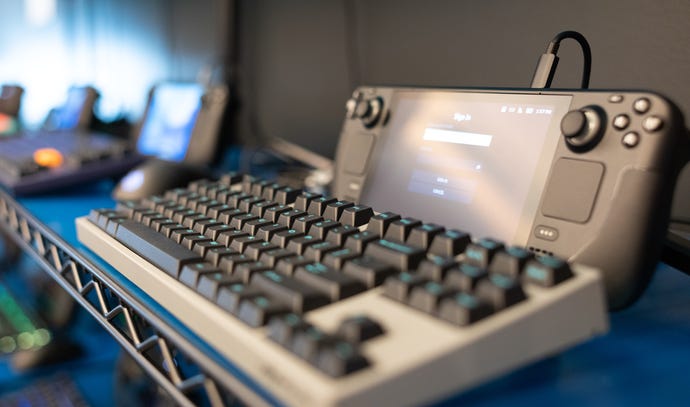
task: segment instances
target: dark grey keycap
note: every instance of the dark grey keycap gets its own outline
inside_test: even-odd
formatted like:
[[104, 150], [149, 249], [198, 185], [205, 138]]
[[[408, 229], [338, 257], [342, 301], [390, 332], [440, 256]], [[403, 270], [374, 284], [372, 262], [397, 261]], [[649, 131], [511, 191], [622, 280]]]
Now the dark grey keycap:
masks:
[[368, 256], [363, 256], [346, 262], [342, 270], [343, 273], [357, 279], [366, 285], [367, 288], [372, 288], [381, 285], [388, 277], [397, 273], [398, 271], [393, 267], [386, 263], [380, 261]]
[[438, 317], [457, 326], [466, 326], [482, 319], [488, 316], [492, 313], [492, 309], [490, 305], [481, 299], [468, 293], [461, 292], [450, 297], [443, 299], [439, 306]]
[[526, 281], [546, 287], [550, 287], [558, 284], [574, 276], [568, 264], [561, 259], [551, 256], [544, 256], [528, 262], [525, 268], [524, 273]]
[[183, 247], [155, 231], [139, 223], [129, 220], [123, 220], [119, 224], [115, 236], [118, 241], [148, 261], [177, 279], [183, 265], [190, 263], [201, 261], [201, 257], [197, 254]]
[[355, 205], [344, 209], [342, 214], [339, 218], [339, 222], [346, 225], [357, 227], [367, 224], [374, 215], [373, 209], [367, 206], [363, 205]]
[[339, 272], [320, 263], [303, 266], [295, 272], [294, 277], [296, 280], [301, 281], [310, 286], [327, 295], [333, 301], [337, 301], [359, 293], [367, 289], [361, 282], [345, 274]]
[[294, 313], [301, 313], [320, 307], [329, 303], [328, 298], [317, 290], [291, 277], [279, 274], [274, 271], [267, 271], [260, 273], [254, 274], [251, 281], [251, 286], [266, 293], [268, 296], [288, 305]]
[[381, 324], [367, 315], [354, 315], [343, 320], [340, 324], [337, 330], [337, 335], [352, 343], [360, 343], [369, 339], [377, 337], [383, 334], [384, 330]]
[[379, 260], [387, 263], [402, 271], [415, 269], [421, 261], [425, 258], [425, 254], [424, 250], [393, 241], [383, 239], [379, 239], [368, 244], [364, 253]]

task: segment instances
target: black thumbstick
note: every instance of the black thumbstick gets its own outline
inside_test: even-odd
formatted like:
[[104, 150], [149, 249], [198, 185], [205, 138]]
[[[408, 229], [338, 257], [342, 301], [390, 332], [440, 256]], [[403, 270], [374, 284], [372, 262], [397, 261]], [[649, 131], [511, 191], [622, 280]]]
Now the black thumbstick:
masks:
[[603, 135], [605, 124], [605, 114], [603, 110], [597, 106], [588, 106], [578, 110], [573, 110], [569, 112], [562, 118], [560, 126], [565, 139], [566, 143], [570, 149], [576, 152], [583, 152], [589, 150], [597, 144]]
[[362, 98], [361, 94], [357, 94], [347, 101], [346, 105], [347, 115], [350, 119], [360, 119], [366, 127], [373, 127], [377, 122], [381, 116], [383, 104], [382, 99], [378, 97], [367, 99]]

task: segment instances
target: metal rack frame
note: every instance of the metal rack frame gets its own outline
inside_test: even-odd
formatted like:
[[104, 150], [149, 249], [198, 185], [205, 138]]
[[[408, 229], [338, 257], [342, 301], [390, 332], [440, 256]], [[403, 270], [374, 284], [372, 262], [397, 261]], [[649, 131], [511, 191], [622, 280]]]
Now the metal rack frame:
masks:
[[193, 345], [163, 320], [148, 310], [145, 305], [112, 280], [106, 273], [90, 262], [56, 234], [35, 218], [4, 191], [0, 191], [0, 228], [26, 253], [30, 254], [44, 270], [105, 328], [155, 382], [165, 389], [176, 402], [184, 406], [203, 404], [218, 406], [243, 404], [254, 405], [267, 405], [266, 401], [246, 385], [216, 363], [208, 356]]

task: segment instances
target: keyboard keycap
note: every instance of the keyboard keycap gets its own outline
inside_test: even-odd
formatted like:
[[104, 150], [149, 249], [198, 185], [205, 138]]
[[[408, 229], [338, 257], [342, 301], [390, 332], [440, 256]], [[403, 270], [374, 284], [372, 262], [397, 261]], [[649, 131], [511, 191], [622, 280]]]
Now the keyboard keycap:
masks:
[[383, 239], [379, 239], [368, 244], [364, 253], [367, 255], [389, 264], [403, 271], [416, 269], [419, 264], [425, 257], [425, 252], [421, 249], [408, 246], [404, 244]]
[[524, 274], [527, 281], [546, 287], [552, 287], [572, 277], [573, 274], [568, 264], [562, 260], [552, 256], [544, 256], [530, 261], [527, 263]]
[[[174, 223], [172, 224], [166, 224], [161, 226], [160, 233], [167, 238], [171, 238], [172, 234], [177, 231], [184, 230], [188, 229], [182, 225], [178, 223]], [[140, 225], [144, 227], [146, 226], [142, 225]]]
[[316, 262], [320, 262], [324, 257], [327, 253], [339, 250], [338, 246], [330, 242], [319, 242], [319, 243], [308, 245], [304, 251], [303, 256], [306, 258]]
[[344, 267], [345, 263], [349, 260], [360, 257], [360, 254], [356, 253], [353, 250], [346, 248], [341, 249], [327, 253], [321, 262], [330, 267], [340, 270]]
[[328, 232], [333, 229], [337, 228], [341, 226], [341, 224], [331, 219], [327, 219], [322, 221], [312, 224], [309, 230], [309, 235], [313, 236], [318, 239], [322, 240], [326, 239]]
[[488, 316], [492, 313], [492, 309], [490, 305], [479, 298], [473, 295], [464, 292], [460, 292], [451, 297], [442, 299], [439, 309], [438, 316], [442, 319], [458, 326], [466, 326], [482, 319]]
[[232, 226], [231, 223], [237, 216], [247, 215], [245, 212], [237, 208], [230, 208], [232, 209], [227, 209], [219, 212], [217, 218], [221, 223], [227, 224], [233, 227], [237, 228], [236, 226]]
[[280, 259], [275, 267], [278, 272], [285, 275], [292, 276], [298, 268], [312, 263], [313, 262], [303, 256], [299, 255], [297, 256], [293, 256]]
[[271, 242], [283, 248], [287, 247], [287, 246], [292, 239], [300, 238], [304, 236], [304, 234], [293, 229], [288, 229], [290, 230], [285, 230], [277, 233], [271, 238]]
[[268, 201], [264, 201], [258, 203], [252, 206], [251, 213], [262, 218], [263, 218], [266, 212], [269, 208], [274, 207], [278, 205], [276, 202]]
[[433, 224], [423, 224], [412, 229], [406, 241], [406, 244], [428, 250], [434, 237], [442, 232], [446, 229], [441, 226]]
[[199, 280], [197, 286], [197, 292], [215, 303], [219, 288], [221, 287], [234, 284], [241, 283], [241, 279], [223, 272], [216, 272], [218, 273], [203, 274], [199, 276]]
[[288, 228], [278, 223], [269, 223], [260, 227], [256, 234], [257, 237], [263, 240], [267, 241], [271, 241], [272, 239], [277, 233], [288, 230]]
[[224, 256], [220, 259], [218, 266], [221, 270], [229, 274], [232, 274], [237, 266], [241, 264], [254, 262], [254, 259], [250, 258], [250, 257], [243, 254], [234, 254], [236, 255]]
[[435, 256], [433, 256], [428, 259], [422, 260], [418, 266], [417, 273], [431, 280], [439, 283], [443, 281], [447, 273], [451, 268], [456, 266], [458, 264], [452, 259]]
[[[195, 245], [199, 243], [209, 242], [212, 240], [205, 236], [206, 235], [201, 235], [192, 230], [193, 234], [184, 236], [181, 242], [181, 244], [190, 250], [193, 250]], [[203, 257], [204, 254], [200, 253], [198, 254]]]
[[255, 204], [257, 204], [261, 202], [265, 202], [263, 198], [255, 197], [243, 200], [239, 202], [238, 209], [239, 209], [247, 213], [251, 213], [251, 210]]
[[230, 249], [226, 247], [215, 247], [210, 249], [206, 252], [205, 257], [206, 261], [211, 262], [214, 266], [218, 266], [222, 257], [226, 256], [235, 255], [240, 253], [234, 250]]
[[337, 330], [337, 335], [352, 343], [360, 343], [379, 336], [383, 334], [384, 330], [379, 322], [365, 315], [356, 315], [345, 319], [341, 322]]
[[367, 231], [382, 237], [384, 236], [389, 226], [394, 222], [401, 219], [400, 215], [390, 212], [385, 212], [372, 217], [367, 227]]
[[253, 221], [259, 219], [257, 216], [248, 213], [246, 214], [240, 215], [233, 217], [229, 224], [230, 226], [239, 230], [242, 230], [244, 226], [247, 222]]
[[312, 199], [307, 209], [308, 213], [318, 216], [323, 216], [325, 210], [328, 205], [332, 203], [337, 202], [337, 198], [323, 197], [323, 196], [318, 198]]
[[466, 247], [471, 241], [470, 237], [467, 233], [455, 230], [448, 230], [434, 236], [429, 251], [430, 254], [446, 257], [455, 257], [464, 251]]
[[329, 303], [328, 298], [318, 291], [311, 287], [291, 277], [285, 276], [272, 271], [261, 272], [253, 275], [250, 286], [254, 287], [279, 301], [288, 305], [293, 312], [301, 314], [325, 305]]
[[318, 328], [313, 326], [311, 326], [303, 330], [295, 332], [293, 340], [289, 349], [297, 356], [313, 364], [317, 363], [317, 358], [320, 350], [324, 348], [327, 344], [336, 342], [338, 340], [334, 336], [330, 335]]
[[423, 285], [428, 282], [428, 280], [416, 274], [405, 272], [386, 278], [383, 288], [385, 296], [400, 302], [407, 302], [410, 293], [414, 287]]
[[243, 300], [240, 305], [238, 313], [238, 318], [252, 327], [259, 327], [265, 325], [269, 320], [269, 319], [278, 315], [289, 313], [289, 309], [284, 304], [277, 302], [266, 296], [257, 296]]
[[291, 346], [294, 334], [307, 329], [312, 326], [299, 315], [294, 313], [290, 313], [270, 318], [268, 326], [268, 337], [286, 348]]
[[[302, 217], [306, 217], [307, 213], [302, 211], [296, 210], [292, 210], [281, 213], [278, 219], [277, 223], [279, 223], [286, 227], [293, 228], [293, 224], [298, 218]], [[296, 226], [295, 229], [300, 230], [296, 228]]]
[[236, 184], [241, 183], [243, 179], [243, 174], [241, 174], [234, 172], [229, 172], [222, 175], [219, 181], [221, 183], [230, 186]]
[[389, 226], [384, 236], [385, 239], [400, 242], [405, 242], [410, 233], [412, 229], [422, 225], [422, 222], [416, 219], [410, 218], [404, 218], [399, 220], [392, 222]]
[[494, 256], [488, 268], [489, 273], [501, 273], [516, 278], [518, 278], [524, 267], [534, 256], [532, 253], [524, 249], [517, 247], [509, 247], [503, 251], [497, 252]]
[[462, 264], [457, 268], [453, 268], [448, 271], [444, 280], [444, 284], [458, 289], [462, 291], [469, 292], [473, 291], [478, 283], [482, 280], [488, 277], [488, 273], [485, 269], [469, 264]]
[[349, 236], [359, 233], [359, 229], [353, 226], [347, 225], [337, 227], [329, 230], [326, 236], [326, 240], [335, 244], [342, 247]]
[[494, 274], [485, 279], [480, 281], [476, 287], [475, 294], [479, 297], [491, 304], [495, 311], [501, 310], [522, 301], [527, 298], [518, 280], [501, 274]]
[[249, 200], [255, 198], [253, 195], [245, 193], [240, 193], [236, 194], [228, 194], [226, 201], [226, 202], [230, 207], [239, 209], [240, 205], [242, 201]]
[[442, 299], [448, 297], [457, 291], [451, 288], [432, 281], [429, 281], [422, 285], [413, 288], [409, 296], [408, 305], [427, 313], [432, 314], [436, 312], [438, 305]]
[[260, 244], [253, 245], [249, 245], [246, 249], [244, 253], [248, 256], [258, 260], [262, 253], [273, 250], [279, 249], [279, 247], [269, 242], [261, 241]]
[[355, 206], [345, 208], [342, 214], [339, 219], [339, 222], [345, 225], [357, 227], [367, 224], [374, 215], [373, 209], [367, 206], [361, 205], [353, 205]]
[[380, 236], [368, 230], [348, 236], [346, 240], [345, 247], [353, 250], [358, 253], [363, 253], [368, 243], [380, 239]]
[[[292, 204], [301, 193], [301, 189], [297, 189], [289, 187], [284, 187], [275, 191], [274, 200], [281, 204], [287, 205]], [[295, 208], [295, 209], [299, 210], [299, 208]]]
[[273, 182], [268, 180], [262, 180], [252, 183], [251, 190], [249, 193], [254, 196], [259, 197], [261, 196], [265, 188], [272, 185], [277, 185]]
[[[245, 251], [249, 245], [256, 245], [261, 244], [266, 242], [254, 236], [245, 236], [243, 237], [239, 237], [233, 240], [230, 244], [230, 248], [231, 248], [241, 253], [245, 253]], [[247, 256], [250, 257], [252, 256]]]
[[268, 183], [268, 184], [264, 186], [263, 190], [261, 192], [260, 196], [264, 199], [268, 201], [274, 201], [275, 191], [283, 187], [280, 184], [276, 183]]
[[302, 194], [298, 195], [295, 200], [294, 204], [294, 208], [303, 211], [307, 211], [310, 203], [314, 199], [322, 197], [322, 195], [314, 193], [306, 192], [302, 192]]
[[208, 253], [211, 249], [228, 249], [216, 241], [209, 240], [204, 242], [196, 242], [193, 247], [193, 251], [203, 257], [206, 257]]
[[487, 268], [491, 261], [493, 256], [504, 248], [503, 244], [497, 241], [490, 239], [482, 239], [476, 243], [472, 243], [467, 246], [464, 253], [465, 257], [465, 262], [484, 268]]
[[329, 343], [321, 347], [317, 357], [316, 366], [325, 373], [333, 377], [340, 377], [357, 371], [367, 367], [370, 365], [369, 361], [362, 355], [358, 351], [351, 343], [340, 340], [333, 343]]
[[363, 256], [346, 262], [342, 270], [344, 274], [348, 275], [362, 282], [369, 288], [373, 288], [382, 284], [388, 277], [397, 273], [397, 271], [392, 266], [367, 256]]
[[[222, 225], [222, 223], [214, 219], [209, 218], [208, 220], [203, 220], [195, 223], [193, 227], [191, 228], [201, 234], [205, 234], [206, 231], [208, 227], [213, 226]], [[152, 224], [153, 226], [153, 221]]]
[[[262, 226], [266, 226], [272, 224], [269, 220], [261, 218], [255, 220], [247, 222], [244, 226], [242, 230], [252, 235], [257, 235], [258, 231]], [[256, 236], [260, 238], [262, 237]]]
[[262, 291], [254, 287], [241, 283], [235, 283], [233, 284], [220, 286], [217, 291], [216, 304], [225, 310], [235, 315], [239, 310], [240, 304], [243, 300], [258, 296], [263, 295]]
[[279, 218], [282, 213], [288, 212], [292, 210], [292, 208], [288, 206], [284, 205], [277, 205], [271, 207], [265, 210], [264, 217], [275, 223], [278, 223]]
[[264, 263], [260, 261], [253, 261], [253, 262], [238, 264], [233, 273], [233, 275], [241, 279], [245, 283], [249, 283], [253, 275], [257, 273], [267, 271], [271, 269], [271, 267]]
[[221, 271], [219, 269], [215, 268], [212, 264], [201, 262], [200, 263], [186, 264], [182, 269], [179, 277], [179, 281], [191, 288], [196, 289], [199, 279], [201, 275], [208, 274], [218, 273]]
[[307, 236], [300, 237], [293, 239], [291, 239], [287, 245], [287, 249], [293, 252], [298, 254], [303, 255], [307, 247], [314, 244], [322, 243], [322, 241], [310, 235], [305, 235]]
[[338, 200], [338, 201], [328, 204], [325, 209], [323, 215], [324, 218], [333, 220], [334, 221], [338, 221], [344, 210], [347, 208], [353, 207], [354, 203], [348, 201], [342, 200]]
[[316, 263], [299, 268], [294, 274], [294, 278], [310, 286], [327, 295], [331, 301], [337, 301], [359, 293], [365, 290], [365, 286], [357, 280], [352, 278], [345, 274], [341, 273], [322, 264]]
[[248, 233], [238, 230], [226, 225], [226, 227], [224, 230], [217, 234], [216, 239], [218, 242], [227, 247], [230, 247], [234, 240], [245, 237], [249, 237]]
[[185, 264], [197, 262], [201, 261], [201, 257], [195, 253], [177, 244], [171, 240], [149, 228], [143, 225], [130, 220], [122, 220], [119, 224], [115, 237], [119, 241], [137, 254], [175, 278], [177, 278], [182, 268]]
[[283, 249], [278, 248], [273, 250], [263, 252], [260, 256], [259, 260], [267, 264], [271, 267], [275, 267], [280, 260], [286, 258], [297, 256], [297, 255], [290, 251]]
[[307, 233], [309, 229], [313, 224], [318, 222], [323, 221], [323, 218], [319, 216], [309, 214], [309, 215], [298, 217], [294, 222], [292, 228], [299, 231], [303, 233]]

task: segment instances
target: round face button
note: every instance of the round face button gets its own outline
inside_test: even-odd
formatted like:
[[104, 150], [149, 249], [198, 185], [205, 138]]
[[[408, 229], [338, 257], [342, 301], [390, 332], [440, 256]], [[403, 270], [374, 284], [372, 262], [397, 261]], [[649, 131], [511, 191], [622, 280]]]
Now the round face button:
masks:
[[649, 99], [644, 97], [636, 100], [633, 105], [633, 108], [637, 113], [642, 114], [648, 112], [651, 106], [651, 103]]
[[663, 120], [657, 116], [650, 116], [646, 118], [645, 118], [642, 124], [643, 128], [647, 131], [649, 132], [653, 132], [657, 131], [663, 127]]
[[619, 130], [621, 130], [626, 129], [630, 122], [630, 119], [628, 115], [624, 114], [620, 114], [616, 116], [615, 116], [613, 120], [613, 127]]
[[627, 132], [622, 138], [622, 143], [625, 147], [630, 148], [632, 148], [636, 146], [639, 142], [640, 138], [638, 133], [633, 131], [629, 132]]
[[623, 101], [623, 95], [617, 94], [613, 94], [615, 95], [611, 95], [608, 100], [612, 103], [619, 103]]

